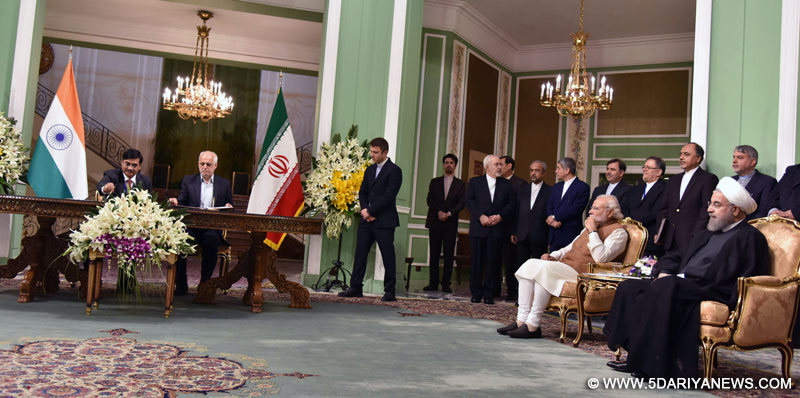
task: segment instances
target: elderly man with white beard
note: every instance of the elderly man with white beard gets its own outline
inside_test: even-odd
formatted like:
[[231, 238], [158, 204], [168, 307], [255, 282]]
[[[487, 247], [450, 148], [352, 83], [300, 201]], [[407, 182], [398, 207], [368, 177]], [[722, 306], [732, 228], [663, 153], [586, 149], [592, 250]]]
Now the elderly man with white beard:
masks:
[[758, 230], [744, 221], [747, 215], [756, 211], [757, 204], [740, 184], [730, 177], [723, 177], [713, 192], [707, 210], [710, 217], [706, 227], [695, 229], [686, 252], [672, 251], [664, 255], [653, 268], [654, 280], [628, 280], [619, 284], [603, 332], [608, 335], [609, 349], [625, 348], [628, 354], [625, 362], [610, 361], [607, 365], [620, 372], [631, 372], [634, 377], [652, 377], [669, 378], [698, 376], [698, 340], [700, 325], [700, 302], [710, 300], [725, 303], [734, 308], [737, 296], [737, 278], [765, 274], [770, 260], [766, 239]]
[[575, 281], [579, 273], [587, 271], [588, 263], [613, 261], [622, 255], [628, 238], [627, 232], [618, 221], [623, 218], [617, 198], [612, 195], [599, 195], [590, 208], [590, 215], [584, 222], [585, 229], [567, 246], [554, 252], [542, 255], [541, 259], [531, 259], [522, 264], [515, 274], [519, 282], [518, 295], [518, 309], [517, 320], [502, 328], [497, 329], [498, 333], [515, 338], [542, 338], [540, 323], [544, 311], [551, 297], [560, 295], [564, 282]]

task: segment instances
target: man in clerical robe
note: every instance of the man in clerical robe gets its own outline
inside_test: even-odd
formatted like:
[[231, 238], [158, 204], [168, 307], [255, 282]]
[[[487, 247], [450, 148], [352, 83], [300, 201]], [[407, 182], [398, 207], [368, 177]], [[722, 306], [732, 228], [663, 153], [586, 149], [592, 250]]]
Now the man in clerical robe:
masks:
[[662, 257], [654, 267], [655, 280], [628, 280], [619, 284], [603, 332], [608, 335], [609, 349], [625, 348], [628, 353], [626, 362], [611, 361], [607, 365], [618, 371], [631, 372], [636, 377], [698, 377], [698, 347], [700, 324], [700, 302], [710, 300], [726, 303], [733, 309], [737, 298], [737, 278], [765, 274], [769, 265], [770, 257], [766, 240], [760, 232], [745, 221], [746, 216], [756, 210], [757, 205], [743, 186], [730, 177], [724, 177], [716, 186], [707, 209], [709, 220], [706, 227], [695, 230], [686, 251], [670, 251]]
[[518, 311], [517, 320], [502, 328], [496, 329], [498, 333], [515, 338], [540, 338], [542, 334], [539, 326], [544, 310], [552, 296], [559, 296], [565, 282], [576, 281], [579, 273], [587, 271], [587, 265], [592, 262], [601, 262], [614, 261], [623, 254], [628, 237], [626, 230], [618, 221], [623, 218], [617, 198], [612, 195], [599, 195], [591, 206], [590, 215], [584, 222], [585, 227], [580, 233], [568, 246], [548, 254], [544, 253], [540, 259], [531, 259], [522, 264], [515, 274], [518, 281]]

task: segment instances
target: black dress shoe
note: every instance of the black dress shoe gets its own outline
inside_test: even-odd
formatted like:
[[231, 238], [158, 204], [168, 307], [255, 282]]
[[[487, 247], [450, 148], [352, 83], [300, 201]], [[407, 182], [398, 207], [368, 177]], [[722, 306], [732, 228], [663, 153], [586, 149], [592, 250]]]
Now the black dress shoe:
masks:
[[358, 289], [351, 287], [345, 291], [338, 293], [339, 298], [340, 297], [363, 297], [362, 289]]
[[606, 363], [609, 367], [616, 371], [622, 372], [629, 373], [633, 372], [633, 369], [626, 363], [628, 362], [614, 361], [610, 361]]
[[188, 293], [188, 289], [176, 289], [174, 292], [174, 296], [186, 296]]
[[515, 330], [519, 327], [516, 322], [517, 321], [512, 321], [512, 323], [504, 327], [500, 328], [497, 329], [497, 332], [502, 335], [508, 335], [509, 332]]
[[447, 293], [452, 293], [452, 290], [450, 286], [448, 285], [442, 285], [442, 292]]
[[541, 328], [539, 327], [534, 331], [529, 331], [527, 325], [523, 323], [523, 325], [516, 329], [507, 333], [509, 337], [516, 338], [528, 339], [533, 338], [542, 338]]
[[428, 284], [430, 285], [423, 287], [423, 291], [437, 291], [437, 285], [432, 284]]
[[394, 293], [386, 293], [382, 296], [381, 301], [386, 302], [392, 302], [397, 301]]
[[495, 302], [493, 298], [484, 298], [484, 304], [488, 304], [491, 305], [495, 304]]
[[481, 297], [479, 297], [473, 296], [470, 301], [473, 303], [480, 303], [481, 301]]

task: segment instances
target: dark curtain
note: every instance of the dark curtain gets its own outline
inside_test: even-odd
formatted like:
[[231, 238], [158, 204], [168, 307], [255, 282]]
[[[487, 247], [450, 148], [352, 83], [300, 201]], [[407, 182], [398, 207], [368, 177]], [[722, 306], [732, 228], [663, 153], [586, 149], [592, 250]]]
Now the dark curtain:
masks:
[[[222, 91], [233, 96], [234, 108], [229, 116], [205, 122], [180, 119], [177, 112], [161, 109], [158, 116], [155, 140], [155, 164], [171, 165], [169, 188], [179, 188], [184, 175], [198, 173], [197, 160], [199, 153], [204, 150], [212, 150], [218, 154], [219, 160], [215, 174], [230, 180], [234, 171], [250, 173], [253, 165], [260, 87], [260, 70], [218, 65], [214, 67], [213, 80], [223, 82]], [[162, 87], [169, 87], [172, 91], [177, 85], [177, 76], [189, 77], [192, 70], [192, 62], [169, 59], [165, 59], [162, 80]]]

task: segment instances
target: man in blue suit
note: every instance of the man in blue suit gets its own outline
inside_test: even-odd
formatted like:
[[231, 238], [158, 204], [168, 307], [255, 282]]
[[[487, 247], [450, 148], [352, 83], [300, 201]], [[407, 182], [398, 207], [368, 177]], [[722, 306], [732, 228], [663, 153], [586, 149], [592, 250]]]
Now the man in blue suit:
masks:
[[775, 207], [775, 204], [772, 193], [777, 185], [777, 180], [771, 176], [760, 173], [756, 168], [758, 160], [758, 153], [756, 149], [749, 145], [741, 145], [734, 148], [732, 165], [733, 171], [737, 174], [732, 177], [745, 188], [757, 204], [757, 210], [747, 216], [746, 220], [764, 217], [768, 215], [769, 210]]
[[[214, 152], [205, 151], [200, 153], [198, 160], [199, 173], [185, 176], [182, 181], [181, 189], [178, 198], [169, 198], [171, 204], [205, 209], [216, 207], [232, 207], [232, 196], [231, 185], [229, 181], [214, 174], [218, 161], [218, 157]], [[200, 283], [210, 279], [216, 266], [218, 247], [225, 242], [220, 230], [190, 228], [187, 232], [193, 237], [195, 242], [201, 249], [202, 266]], [[176, 263], [176, 284], [175, 296], [186, 295], [188, 291], [188, 284], [186, 270], [186, 257], [179, 257]]]
[[570, 244], [575, 237], [580, 233], [583, 227], [582, 220], [582, 214], [588, 203], [590, 191], [589, 185], [575, 177], [576, 169], [576, 163], [574, 159], [566, 157], [557, 161], [556, 175], [561, 181], [552, 188], [547, 204], [546, 212], [548, 216], [545, 222], [550, 226], [549, 237], [549, 251], [552, 252], [560, 249]]
[[513, 188], [510, 181], [502, 177], [502, 167], [500, 159], [494, 155], [487, 155], [483, 162], [485, 175], [474, 177], [469, 181], [467, 191], [467, 207], [470, 213], [470, 225], [469, 229], [470, 243], [470, 289], [473, 303], [479, 303], [483, 297], [484, 304], [494, 304], [493, 293], [497, 271], [502, 259], [502, 249], [505, 239], [509, 239], [504, 224], [510, 222], [513, 213], [515, 201]]
[[394, 244], [394, 236], [395, 228], [399, 226], [399, 219], [396, 207], [396, 197], [402, 183], [402, 170], [388, 158], [389, 144], [383, 137], [377, 137], [370, 142], [370, 155], [373, 162], [365, 171], [359, 194], [359, 198], [361, 209], [361, 219], [357, 234], [357, 240], [351, 285], [346, 291], [338, 293], [340, 297], [362, 297], [363, 279], [365, 275], [368, 255], [373, 243], [377, 242], [385, 268], [383, 301], [396, 301], [395, 293], [396, 277], [396, 262]]

